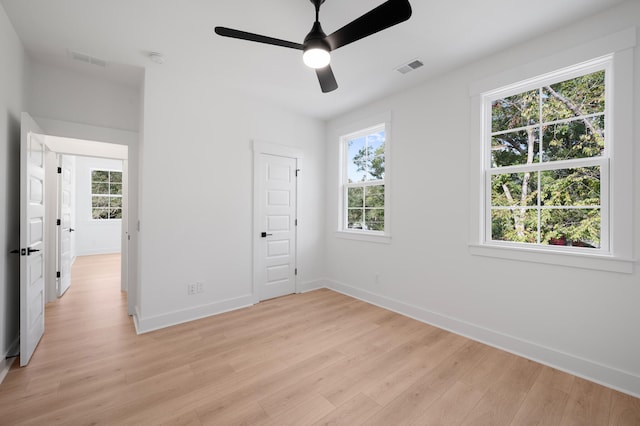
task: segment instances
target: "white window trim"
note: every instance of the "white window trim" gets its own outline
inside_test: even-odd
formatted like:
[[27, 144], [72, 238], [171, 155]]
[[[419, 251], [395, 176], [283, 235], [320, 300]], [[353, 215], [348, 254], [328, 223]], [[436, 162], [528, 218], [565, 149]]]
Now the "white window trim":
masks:
[[[609, 151], [607, 143], [602, 156], [543, 162], [491, 168], [491, 139], [492, 135], [491, 126], [491, 106], [493, 101], [532, 90], [537, 90], [541, 87], [600, 71], [605, 71], [605, 87], [611, 87], [612, 54], [589, 62], [538, 77], [534, 79], [482, 94], [482, 113], [484, 121], [482, 140], [483, 146], [484, 184], [485, 225], [482, 240], [486, 245], [494, 245], [508, 247], [530, 248], [533, 244], [521, 244], [505, 241], [491, 240], [491, 223], [490, 219], [494, 207], [491, 202], [491, 176], [501, 174], [531, 172], [540, 172], [546, 170], [555, 170], [586, 167], [599, 167], [601, 172], [600, 208], [601, 214], [601, 248], [588, 250], [596, 254], [609, 254], [609, 170]], [[612, 92], [608, 89], [605, 93], [605, 129], [609, 129], [609, 107], [612, 103]], [[581, 250], [568, 247], [549, 247], [545, 246], [544, 249], [563, 251]], [[536, 128], [550, 123], [541, 122], [535, 124]], [[539, 200], [535, 210], [543, 209]], [[574, 120], [573, 116], [571, 119], [557, 121], [553, 123]]]
[[[122, 218], [96, 219], [93, 218], [93, 196], [102, 196], [105, 194], [93, 194], [92, 190], [93, 178], [93, 171], [97, 171], [116, 172], [122, 173], [123, 178], [124, 180], [124, 171], [122, 170], [103, 168], [96, 167], [89, 169], [89, 182], [90, 186], [89, 190], [90, 194], [89, 198], [91, 203], [89, 207], [89, 221], [97, 223], [110, 223], [115, 222], [122, 221]], [[109, 194], [108, 197], [121, 197], [124, 204], [124, 194], [114, 195]], [[122, 189], [124, 193], [124, 191], [124, 182], [122, 182]], [[124, 215], [124, 206], [121, 208]]]
[[[635, 27], [595, 40], [535, 62], [474, 83], [470, 88], [471, 104], [470, 148], [470, 205], [469, 248], [471, 254], [514, 260], [624, 273], [632, 273], [635, 261], [633, 257], [633, 146], [634, 142], [633, 123], [633, 67], [636, 38]], [[614, 100], [607, 107], [608, 120], [606, 148], [609, 152], [609, 160], [606, 166], [610, 167], [608, 191], [609, 203], [609, 245], [607, 251], [589, 252], [584, 250], [576, 251], [547, 246], [486, 241], [485, 216], [487, 204], [483, 162], [486, 158], [485, 147], [482, 137], [486, 123], [483, 119], [483, 94], [502, 87], [505, 94], [509, 87], [530, 80], [533, 85], [538, 76], [548, 77], [558, 70], [566, 69], [608, 55], [613, 59], [606, 85]]]
[[[338, 132], [338, 161], [339, 167], [338, 190], [338, 228], [333, 235], [340, 238], [378, 243], [391, 243], [391, 219], [390, 196], [392, 190], [390, 177], [391, 173], [391, 112], [386, 112], [361, 120], [340, 128]], [[346, 179], [346, 156], [345, 141], [360, 134], [364, 134], [379, 126], [384, 126], [385, 134], [385, 164], [384, 187], [385, 219], [384, 232], [363, 230], [349, 230], [345, 228], [346, 215], [345, 202], [345, 187], [344, 183]]]

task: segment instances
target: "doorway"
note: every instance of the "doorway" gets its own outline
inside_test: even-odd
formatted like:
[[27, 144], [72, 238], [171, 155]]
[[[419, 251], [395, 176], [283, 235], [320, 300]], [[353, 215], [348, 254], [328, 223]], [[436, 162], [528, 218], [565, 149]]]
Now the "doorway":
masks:
[[[76, 254], [96, 254], [114, 251], [114, 247], [120, 250], [122, 258], [121, 265], [121, 290], [128, 292], [128, 193], [128, 146], [115, 144], [45, 135], [45, 143], [48, 149], [47, 156], [47, 188], [58, 188], [65, 180], [64, 174], [65, 168], [62, 164], [65, 160], [73, 165], [72, 171], [67, 171], [77, 183], [70, 188], [76, 193], [66, 196], [78, 201], [82, 211], [70, 218], [69, 232], [75, 231], [70, 243], [72, 247], [71, 261]], [[61, 260], [60, 232], [64, 226], [58, 207], [62, 202], [64, 191], [60, 190], [46, 190], [47, 208], [46, 232], [48, 237], [47, 249], [47, 276], [57, 278], [47, 280], [47, 301], [53, 301], [66, 290], [61, 284], [63, 268], [70, 270], [70, 265], [60, 264]], [[120, 173], [113, 186], [120, 186], [115, 191], [119, 202], [116, 207], [120, 209], [118, 221], [101, 222], [93, 220], [92, 201], [92, 171], [107, 172], [107, 189], [109, 189], [109, 171], [116, 171]], [[89, 239], [79, 237], [79, 232], [84, 235], [93, 234]], [[97, 240], [101, 241], [98, 247], [94, 247]], [[103, 181], [99, 185], [105, 187]]]
[[[52, 261], [48, 268], [51, 272], [48, 276], [56, 275], [56, 281], [51, 280], [47, 289], [47, 302], [54, 301], [66, 292], [71, 282], [71, 265], [77, 257], [122, 253], [123, 183], [123, 160], [117, 159], [61, 154], [56, 154], [57, 172], [57, 190], [49, 209], [57, 214], [56, 218], [50, 219], [48, 223], [55, 221], [55, 230], [50, 230], [50, 238], [56, 240], [55, 266]], [[126, 285], [120, 285], [120, 289], [126, 292]], [[117, 262], [118, 272], [122, 270], [119, 262]]]
[[[58, 295], [57, 264], [59, 249], [57, 242], [57, 223], [61, 213], [58, 209], [58, 194], [56, 190], [59, 177], [60, 155], [75, 155], [117, 159], [121, 164], [121, 223], [120, 242], [122, 259], [120, 273], [122, 290], [127, 292], [127, 313], [132, 314], [137, 302], [137, 288], [129, 285], [129, 274], [135, 275], [135, 247], [129, 251], [130, 235], [128, 231], [129, 189], [129, 154], [131, 145], [137, 143], [137, 134], [120, 131], [42, 119], [50, 129], [55, 129], [55, 133], [80, 135], [97, 134], [102, 139], [124, 141], [127, 145], [82, 139], [76, 139], [51, 135], [41, 129], [39, 121], [23, 111], [21, 118], [20, 234], [20, 248], [14, 251], [20, 254], [20, 362], [22, 367], [28, 363], [42, 336], [44, 329], [44, 306], [47, 287], [50, 295]], [[129, 255], [133, 255], [133, 271], [130, 267]], [[135, 149], [131, 149], [135, 161], [137, 157]], [[32, 285], [36, 281], [43, 284], [39, 286]], [[41, 175], [30, 172], [41, 170]], [[135, 165], [133, 171], [137, 173]]]

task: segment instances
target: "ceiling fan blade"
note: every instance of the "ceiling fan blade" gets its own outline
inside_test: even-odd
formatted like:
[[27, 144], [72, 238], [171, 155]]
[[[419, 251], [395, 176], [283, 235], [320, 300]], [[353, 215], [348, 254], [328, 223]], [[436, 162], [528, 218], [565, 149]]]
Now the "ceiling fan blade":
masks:
[[215, 33], [222, 36], [239, 39], [257, 42], [300, 50], [303, 50], [303, 45], [301, 44], [279, 39], [260, 35], [239, 30], [232, 29], [224, 27], [215, 27]]
[[365, 14], [329, 35], [325, 39], [330, 45], [333, 50], [351, 43], [395, 25], [408, 20], [412, 14], [412, 10], [408, 0], [389, 0]]
[[337, 89], [338, 85], [330, 65], [325, 66], [327, 67], [316, 69], [316, 73], [323, 93], [327, 93]]

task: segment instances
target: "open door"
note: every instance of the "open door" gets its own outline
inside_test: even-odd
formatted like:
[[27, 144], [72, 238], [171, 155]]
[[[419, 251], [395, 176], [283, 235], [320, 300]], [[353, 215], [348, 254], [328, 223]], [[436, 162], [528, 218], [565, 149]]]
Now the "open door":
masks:
[[74, 230], [71, 226], [71, 219], [72, 201], [73, 197], [72, 190], [73, 164], [72, 159], [66, 155], [59, 155], [58, 178], [58, 206], [57, 239], [58, 244], [57, 251], [58, 256], [57, 261], [58, 282], [57, 291], [57, 296], [60, 297], [66, 292], [70, 285], [71, 281], [71, 265], [72, 261], [71, 244], [71, 234]]
[[20, 353], [20, 366], [27, 365], [44, 332], [45, 276], [45, 214], [44, 195], [45, 175], [44, 171], [45, 157], [45, 141], [41, 129], [29, 114], [22, 112], [21, 123], [20, 218]]

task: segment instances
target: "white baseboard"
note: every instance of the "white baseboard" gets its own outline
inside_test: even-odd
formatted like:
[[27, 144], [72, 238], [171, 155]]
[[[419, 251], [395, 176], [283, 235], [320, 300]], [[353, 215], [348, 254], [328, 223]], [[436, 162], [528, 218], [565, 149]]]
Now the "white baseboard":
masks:
[[316, 280], [302, 283], [297, 283], [297, 293], [303, 293], [329, 287], [330, 282], [321, 278], [320, 280]]
[[640, 376], [604, 365], [573, 355], [565, 353], [470, 323], [461, 320], [436, 313], [422, 308], [334, 281], [324, 280], [327, 288], [415, 319], [420, 321], [488, 345], [523, 357], [551, 367], [640, 398]]
[[6, 353], [2, 354], [2, 358], [0, 361], [0, 385], [8, 373], [12, 365], [16, 358], [14, 357], [7, 359], [8, 356], [13, 356], [18, 353], [19, 349], [19, 336], [14, 341], [9, 347]]
[[[132, 318], [137, 334], [141, 334], [171, 326], [207, 317], [251, 306], [256, 303], [254, 295], [248, 295], [241, 297], [222, 301], [187, 309], [150, 317], [146, 317], [141, 316], [137, 306]], [[303, 293], [328, 287], [329, 282], [326, 280], [316, 280], [297, 284], [297, 293]]]
[[136, 334], [142, 334], [141, 330], [140, 332], [139, 322], [139, 318], [140, 316], [138, 307], [137, 304], [134, 308], [134, 312], [132, 316], [133, 323], [136, 331]]
[[176, 311], [160, 315], [148, 317], [144, 317], [140, 315], [137, 309], [133, 319], [137, 334], [141, 334], [183, 323], [242, 308], [254, 305], [254, 295], [248, 295], [240, 297], [221, 301], [206, 305], [203, 305], [192, 308]]

